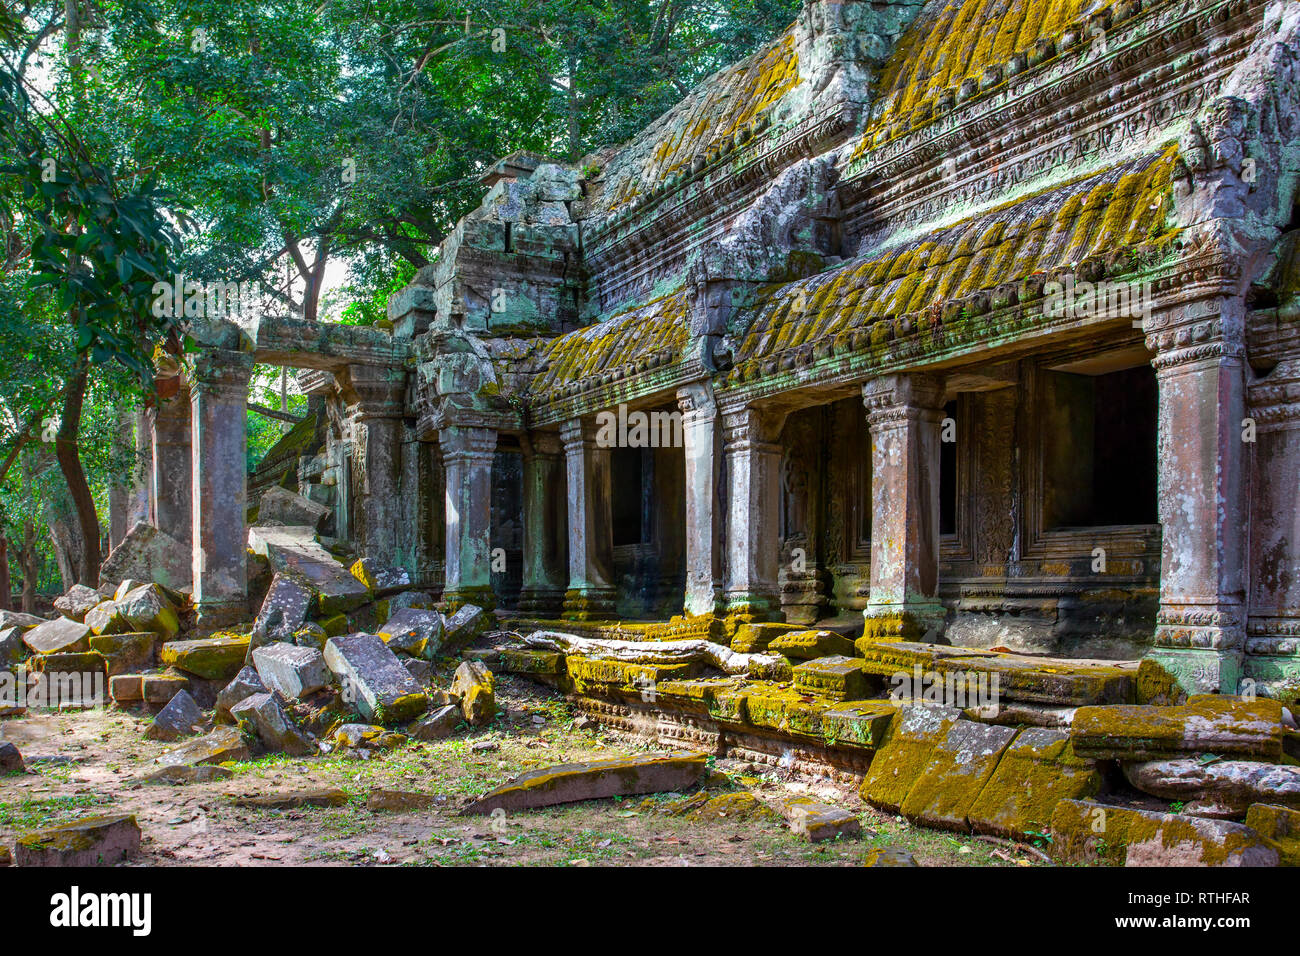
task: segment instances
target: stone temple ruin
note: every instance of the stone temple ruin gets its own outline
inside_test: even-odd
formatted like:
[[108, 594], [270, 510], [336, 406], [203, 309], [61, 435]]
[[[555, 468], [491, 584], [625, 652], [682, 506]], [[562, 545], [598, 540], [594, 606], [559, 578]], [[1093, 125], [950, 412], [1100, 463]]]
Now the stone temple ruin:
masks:
[[[1280, 0], [811, 0], [781, 37], [712, 77], [629, 142], [567, 165], [520, 152], [484, 175], [485, 196], [390, 307], [385, 328], [332, 327], [283, 318], [194, 329], [203, 347], [188, 367], [163, 371], [163, 400], [153, 413], [151, 524], [193, 554], [167, 585], [190, 592], [199, 633], [223, 632], [263, 615], [270, 573], [306, 575], [307, 607], [276, 619], [286, 640], [310, 617], [333, 636], [385, 627], [369, 597], [415, 587], [446, 610], [491, 609], [510, 640], [479, 651], [483, 663], [559, 686], [600, 722], [687, 748], [828, 768], [862, 781], [863, 799], [932, 825], [1006, 834], [1053, 821], [1062, 853], [1087, 854], [1089, 803], [1117, 774], [1148, 795], [1203, 804], [1201, 816], [1123, 810], [1131, 861], [1160, 862], [1159, 833], [1213, 861], [1295, 860], [1285, 836], [1300, 790], [1293, 705], [1300, 692], [1300, 8]], [[250, 480], [244, 470], [245, 391], [254, 362], [295, 368], [312, 409]], [[969, 706], [963, 690], [989, 688], [995, 707]]]

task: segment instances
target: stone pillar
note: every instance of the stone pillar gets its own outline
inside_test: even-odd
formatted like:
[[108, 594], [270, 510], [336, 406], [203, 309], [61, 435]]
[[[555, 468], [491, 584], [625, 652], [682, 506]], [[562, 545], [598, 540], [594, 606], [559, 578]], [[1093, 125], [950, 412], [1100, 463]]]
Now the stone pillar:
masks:
[[191, 367], [192, 443], [191, 510], [192, 520], [193, 598], [200, 632], [208, 633], [247, 619], [246, 494], [246, 414], [248, 385], [254, 364], [251, 354], [210, 348], [196, 354]]
[[872, 505], [870, 595], [865, 614], [863, 641], [896, 640], [919, 640], [942, 629], [944, 611], [937, 597], [939, 543], [940, 428], [943, 416], [943, 388], [936, 376], [897, 373], [874, 379], [862, 386], [872, 444]]
[[565, 596], [563, 617], [568, 620], [606, 620], [614, 613], [616, 595], [612, 583], [611, 463], [609, 449], [598, 446], [590, 423], [572, 419], [560, 427], [566, 465], [569, 549], [569, 586]]
[[777, 441], [783, 416], [768, 410], [751, 407], [723, 413], [724, 448], [727, 488], [727, 569], [724, 599], [726, 616], [737, 621], [764, 621], [780, 618], [778, 583], [780, 549], [779, 528], [781, 446]]
[[523, 585], [519, 600], [520, 613], [541, 619], [558, 616], [564, 603], [566, 579], [564, 557], [568, 523], [564, 489], [565, 475], [563, 448], [559, 436], [548, 432], [535, 432], [522, 437], [523, 455]]
[[1240, 300], [1205, 300], [1184, 307], [1171, 326], [1148, 336], [1158, 383], [1158, 510], [1162, 531], [1160, 606], [1151, 656], [1188, 692], [1236, 692], [1240, 676], [1244, 629], [1246, 523], [1243, 436], [1245, 365], [1243, 347], [1222, 338], [1222, 325], [1241, 327]]
[[677, 398], [682, 417], [685, 470], [685, 553], [686, 583], [683, 612], [688, 615], [714, 614], [718, 611], [720, 594], [719, 570], [720, 560], [715, 510], [718, 499], [718, 413], [711, 389], [706, 383], [686, 386], [678, 391]]
[[349, 529], [358, 553], [387, 565], [398, 565], [400, 538], [403, 417], [405, 405], [405, 369], [374, 366], [350, 366], [341, 383], [350, 423], [352, 459], [350, 487], [354, 525]]
[[[131, 496], [128, 503], [127, 522], [127, 531], [139, 522], [152, 523], [153, 507], [153, 436], [150, 412], [142, 409], [135, 414], [135, 432], [136, 464], [132, 474]], [[192, 530], [188, 520], [184, 525], [187, 534]], [[189, 471], [190, 465], [186, 470], [186, 480], [188, 489]]]
[[1249, 573], [1250, 597], [1242, 675], [1274, 696], [1284, 697], [1300, 685], [1300, 510], [1297, 506], [1297, 486], [1300, 474], [1300, 356], [1287, 358], [1249, 386], [1249, 418], [1255, 429], [1253, 448], [1247, 451], [1254, 467], [1251, 472]]
[[491, 516], [491, 469], [497, 441], [496, 430], [482, 427], [451, 425], [440, 430], [440, 444], [444, 462], [446, 511], [445, 534], [446, 549], [443, 600], [450, 611], [468, 603], [487, 609], [495, 608], [495, 599], [491, 584], [490, 526]]
[[191, 497], [191, 474], [193, 467], [191, 436], [192, 399], [187, 385], [183, 381], [174, 397], [165, 399], [160, 395], [158, 405], [149, 411], [152, 439], [152, 457], [150, 478], [152, 507], [151, 524], [187, 545], [192, 541]]

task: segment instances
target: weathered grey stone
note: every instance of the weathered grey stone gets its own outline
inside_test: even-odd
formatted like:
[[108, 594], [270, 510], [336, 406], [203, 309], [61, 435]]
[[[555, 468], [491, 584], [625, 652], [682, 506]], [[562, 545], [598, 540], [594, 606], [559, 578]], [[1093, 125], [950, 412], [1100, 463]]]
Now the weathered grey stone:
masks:
[[203, 721], [203, 714], [188, 691], [181, 690], [156, 714], [146, 733], [148, 738], [169, 742], [193, 734]]
[[309, 527], [314, 531], [319, 529], [330, 513], [330, 509], [309, 499], [281, 487], [273, 486], [262, 493], [258, 506], [257, 525], [266, 527], [273, 526], [288, 526]]
[[1050, 826], [1053, 811], [1059, 800], [1088, 798], [1100, 791], [1102, 780], [1094, 762], [1075, 756], [1066, 731], [1030, 727], [1022, 730], [1004, 752], [996, 768], [969, 810], [968, 819], [974, 832], [1014, 839], [1022, 838], [1032, 832], [1044, 833]]
[[256, 693], [261, 693], [267, 690], [255, 668], [251, 666], [244, 666], [219, 694], [216, 703], [216, 713], [219, 720], [233, 720], [230, 711], [237, 704]]
[[371, 600], [371, 591], [328, 553], [314, 538], [307, 528], [251, 528], [248, 535], [249, 547], [256, 553], [267, 557], [274, 572], [284, 572], [311, 587], [317, 594], [317, 601], [322, 613], [346, 613]]
[[491, 671], [480, 661], [465, 661], [459, 665], [455, 673], [450, 691], [454, 698], [459, 699], [462, 713], [466, 721], [473, 726], [481, 726], [490, 722], [496, 714], [495, 689], [495, 678]]
[[781, 633], [772, 638], [767, 649], [791, 658], [809, 660], [829, 656], [853, 658], [855, 649], [852, 641], [834, 632], [825, 630], [803, 630]]
[[463, 719], [460, 708], [454, 704], [441, 707], [414, 723], [409, 729], [410, 736], [417, 740], [430, 741], [442, 739], [451, 735]]
[[967, 815], [1016, 733], [1015, 728], [958, 720], [941, 740], [936, 742], [923, 769], [901, 804], [900, 811], [907, 818], [935, 828], [962, 830], [968, 828]]
[[861, 797], [873, 806], [892, 811], [897, 811], [924, 769], [935, 746], [942, 740], [959, 717], [960, 712], [955, 709], [914, 703], [901, 706], [890, 725], [887, 737], [873, 758], [861, 788]]
[[795, 796], [784, 800], [779, 804], [780, 812], [787, 820], [792, 831], [811, 842], [818, 842], [859, 836], [861, 831], [860, 822], [856, 816], [840, 808], [834, 807], [803, 796]]
[[1272, 842], [1279, 852], [1281, 866], [1300, 866], [1300, 811], [1286, 807], [1262, 803], [1253, 805], [1248, 809], [1244, 824]]
[[351, 573], [371, 590], [379, 594], [392, 593], [411, 586], [410, 573], [403, 568], [385, 565], [369, 557], [357, 560], [350, 568]]
[[331, 684], [334, 679], [324, 660], [323, 654], [313, 648], [281, 643], [253, 649], [252, 657], [257, 673], [268, 690], [276, 692], [288, 699], [301, 698]]
[[76, 621], [83, 621], [87, 612], [100, 603], [102, 599], [96, 590], [81, 584], [75, 584], [63, 595], [55, 599], [54, 608], [64, 616]]
[[133, 526], [119, 545], [110, 552], [100, 567], [100, 584], [117, 583], [129, 578], [160, 584], [174, 591], [189, 593], [192, 589], [192, 552], [187, 545], [145, 522], [140, 522]]
[[70, 867], [108, 865], [135, 854], [141, 844], [141, 831], [133, 815], [120, 814], [85, 818], [66, 824], [20, 834], [16, 839], [13, 857], [16, 865], [38, 867]]
[[459, 648], [467, 645], [490, 627], [491, 619], [487, 612], [477, 606], [467, 604], [458, 609], [454, 614], [445, 620], [444, 643], [449, 648]]
[[425, 591], [415, 590], [405, 590], [389, 597], [382, 599], [377, 602], [378, 615], [381, 621], [385, 621], [399, 610], [406, 608], [415, 608], [423, 610], [435, 610], [436, 603], [432, 595]]
[[238, 729], [230, 726], [219, 726], [207, 734], [161, 756], [157, 761], [163, 766], [197, 766], [249, 760], [251, 755], [248, 746]]
[[407, 812], [428, 809], [437, 802], [437, 798], [432, 794], [386, 789], [377, 789], [370, 792], [367, 798], [367, 809], [377, 812]]
[[205, 783], [231, 779], [235, 773], [228, 768], [212, 765], [194, 766], [176, 765], [162, 768], [140, 779], [142, 783], [153, 784], [180, 785], [195, 783]]
[[582, 763], [563, 764], [523, 774], [503, 786], [479, 799], [461, 811], [463, 815], [490, 814], [494, 809], [519, 810], [608, 797], [686, 790], [698, 783], [707, 768], [707, 757], [699, 755], [658, 755], [618, 758]]
[[290, 810], [306, 808], [330, 808], [344, 806], [349, 800], [348, 793], [336, 787], [315, 786], [285, 792], [251, 795], [242, 795], [235, 798], [234, 804], [241, 807], [266, 810]]
[[109, 676], [138, 672], [155, 664], [158, 657], [159, 636], [151, 632], [129, 632], [116, 634], [93, 635], [89, 641], [91, 650], [100, 654], [105, 659]]
[[394, 612], [378, 630], [379, 635], [391, 649], [429, 660], [435, 656], [441, 647], [444, 627], [442, 617], [437, 611], [403, 608]]
[[1300, 767], [1235, 760], [1220, 760], [1207, 764], [1192, 758], [1123, 764], [1124, 772], [1130, 783], [1138, 789], [1163, 799], [1188, 802], [1183, 812], [1194, 815], [1237, 817], [1244, 814], [1252, 803], [1269, 803], [1300, 809]]
[[46, 623], [46, 619], [33, 615], [11, 610], [0, 610], [0, 630], [16, 628], [24, 632], [43, 623]]
[[1276, 866], [1280, 855], [1254, 829], [1233, 822], [1108, 806], [1092, 802], [1066, 799], [1059, 802], [1053, 814], [1051, 851], [1055, 860], [1071, 863], [1122, 862], [1127, 866]]
[[0, 741], [0, 773], [26, 773], [26, 767], [20, 752], [12, 742]]
[[287, 753], [291, 756], [306, 756], [316, 752], [316, 748], [309, 738], [299, 729], [273, 693], [265, 692], [250, 695], [231, 708], [231, 717], [242, 726], [246, 724], [254, 730], [262, 744], [270, 751]]
[[863, 861], [863, 866], [882, 867], [918, 867], [919, 865], [910, 851], [903, 847], [897, 846], [887, 846], [885, 847], [874, 847], [868, 850]]
[[149, 631], [162, 635], [165, 641], [176, 635], [179, 630], [179, 620], [176, 610], [157, 585], [149, 584], [134, 589], [116, 602], [119, 612], [126, 620], [132, 631]]
[[867, 697], [867, 677], [862, 673], [860, 661], [847, 656], [831, 655], [808, 660], [792, 668], [795, 687], [802, 692], [831, 698], [837, 700], [860, 700]]
[[159, 673], [148, 673], [141, 675], [141, 691], [143, 699], [148, 703], [157, 704], [164, 704], [170, 701], [173, 696], [182, 690], [189, 690], [191, 682], [188, 677], [178, 672], [168, 671]]
[[116, 602], [120, 602], [124, 600], [127, 595], [138, 588], [145, 586], [152, 582], [142, 581], [133, 578], [129, 578], [119, 583], [110, 598]]
[[31, 651], [38, 654], [63, 653], [78, 653], [88, 651], [91, 629], [83, 623], [60, 617], [32, 628], [23, 635], [24, 642]]
[[432, 665], [427, 661], [415, 658], [405, 658], [401, 661], [412, 677], [423, 686], [431, 682], [433, 674]]
[[206, 679], [224, 681], [228, 680], [241, 669], [247, 656], [250, 639], [248, 635], [222, 635], [208, 638], [169, 642], [163, 645], [160, 651], [160, 659], [163, 664], [173, 666], [180, 670]]
[[294, 577], [283, 573], [276, 573], [273, 578], [254, 625], [254, 632], [267, 638], [266, 643], [291, 640], [295, 632], [305, 624], [309, 610], [315, 601], [315, 593]]
[[29, 650], [23, 640], [24, 629], [17, 627], [7, 627], [0, 630], [0, 667], [7, 665], [19, 663], [27, 657]]
[[106, 599], [86, 613], [85, 623], [96, 635], [128, 632], [132, 629], [115, 601]]
[[423, 690], [378, 636], [360, 633], [330, 639], [325, 646], [324, 661], [342, 682], [344, 701], [355, 707], [360, 714], [379, 723], [398, 722], [411, 719], [426, 709], [428, 700]]
[[1277, 759], [1282, 751], [1283, 728], [1280, 702], [1264, 698], [1247, 700], [1227, 695], [1195, 695], [1182, 706], [1133, 705], [1082, 707], [1076, 712], [1071, 732], [1076, 752], [1081, 756], [1099, 759], [1136, 760], [1179, 757], [1187, 754], [1210, 753], [1221, 756], [1240, 755]]

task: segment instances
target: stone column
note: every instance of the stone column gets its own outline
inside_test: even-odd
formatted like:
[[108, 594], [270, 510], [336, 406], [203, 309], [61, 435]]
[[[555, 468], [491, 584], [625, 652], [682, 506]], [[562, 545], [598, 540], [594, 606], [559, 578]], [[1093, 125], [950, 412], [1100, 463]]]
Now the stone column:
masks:
[[939, 543], [940, 428], [943, 416], [943, 386], [936, 377], [917, 374], [895, 374], [874, 379], [862, 386], [872, 444], [872, 506], [870, 595], [865, 614], [863, 641], [918, 640], [942, 628], [944, 611], [937, 598]]
[[559, 435], [548, 432], [534, 432], [521, 438], [523, 449], [523, 585], [519, 600], [519, 609], [522, 614], [539, 618], [556, 617], [562, 609], [565, 593], [564, 547], [568, 533], [563, 450]]
[[765, 621], [780, 617], [778, 582], [780, 550], [779, 527], [781, 445], [777, 442], [783, 417], [771, 411], [751, 407], [723, 413], [724, 450], [728, 487], [727, 542], [726, 547], [727, 569], [724, 599], [726, 616], [737, 621]]
[[350, 366], [343, 389], [351, 426], [353, 459], [350, 491], [354, 496], [352, 538], [360, 554], [387, 565], [400, 564], [401, 519], [403, 418], [405, 403], [405, 369], [375, 366]]
[[192, 441], [191, 511], [192, 519], [193, 597], [200, 632], [208, 633], [247, 619], [246, 496], [246, 414], [248, 385], [254, 363], [251, 354], [210, 348], [196, 354], [191, 367]]
[[482, 427], [452, 425], [440, 429], [440, 444], [444, 462], [446, 514], [445, 531], [446, 548], [443, 601], [451, 611], [467, 603], [487, 609], [495, 608], [495, 598], [491, 586], [490, 526], [491, 518], [491, 469], [497, 441], [496, 430]]
[[[138, 522], [152, 523], [153, 507], [153, 440], [151, 412], [142, 409], [135, 414], [136, 469], [132, 475], [131, 497], [128, 503], [127, 524], [128, 531]], [[188, 519], [184, 525], [187, 534], [192, 530]], [[189, 465], [186, 470], [186, 480], [188, 489], [189, 471]]]
[[1244, 631], [1246, 519], [1244, 477], [1245, 444], [1243, 438], [1245, 363], [1243, 346], [1222, 337], [1223, 325], [1241, 327], [1240, 300], [1207, 300], [1185, 305], [1169, 326], [1147, 336], [1158, 381], [1158, 510], [1162, 531], [1160, 602], [1152, 657], [1188, 692], [1236, 692], [1240, 676]]
[[614, 613], [616, 595], [612, 583], [611, 451], [598, 445], [589, 421], [572, 420], [563, 424], [561, 432], [566, 464], [569, 547], [569, 586], [565, 596], [563, 617], [568, 620], [606, 620]]
[[191, 435], [192, 399], [187, 385], [183, 381], [174, 397], [164, 399], [160, 396], [158, 404], [149, 413], [152, 437], [151, 488], [150, 494], [152, 505], [151, 524], [187, 545], [191, 543], [191, 473], [193, 466]]
[[682, 417], [685, 470], [685, 552], [686, 580], [684, 611], [688, 616], [717, 613], [720, 598], [719, 573], [720, 559], [715, 511], [718, 498], [718, 414], [711, 388], [705, 383], [686, 386], [678, 391], [677, 398]]

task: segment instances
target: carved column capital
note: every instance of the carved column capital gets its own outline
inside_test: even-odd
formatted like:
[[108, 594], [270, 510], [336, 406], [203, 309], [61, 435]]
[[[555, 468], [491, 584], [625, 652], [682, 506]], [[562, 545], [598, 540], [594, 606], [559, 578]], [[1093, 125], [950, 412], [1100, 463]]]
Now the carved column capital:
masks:
[[439, 443], [445, 463], [484, 464], [490, 465], [496, 449], [498, 436], [495, 430], [485, 428], [455, 425], [449, 425], [439, 431]]
[[872, 426], [898, 424], [917, 411], [939, 412], [943, 409], [944, 389], [942, 378], [934, 375], [914, 373], [901, 373], [877, 377], [863, 384], [862, 395], [867, 414], [868, 422]]

